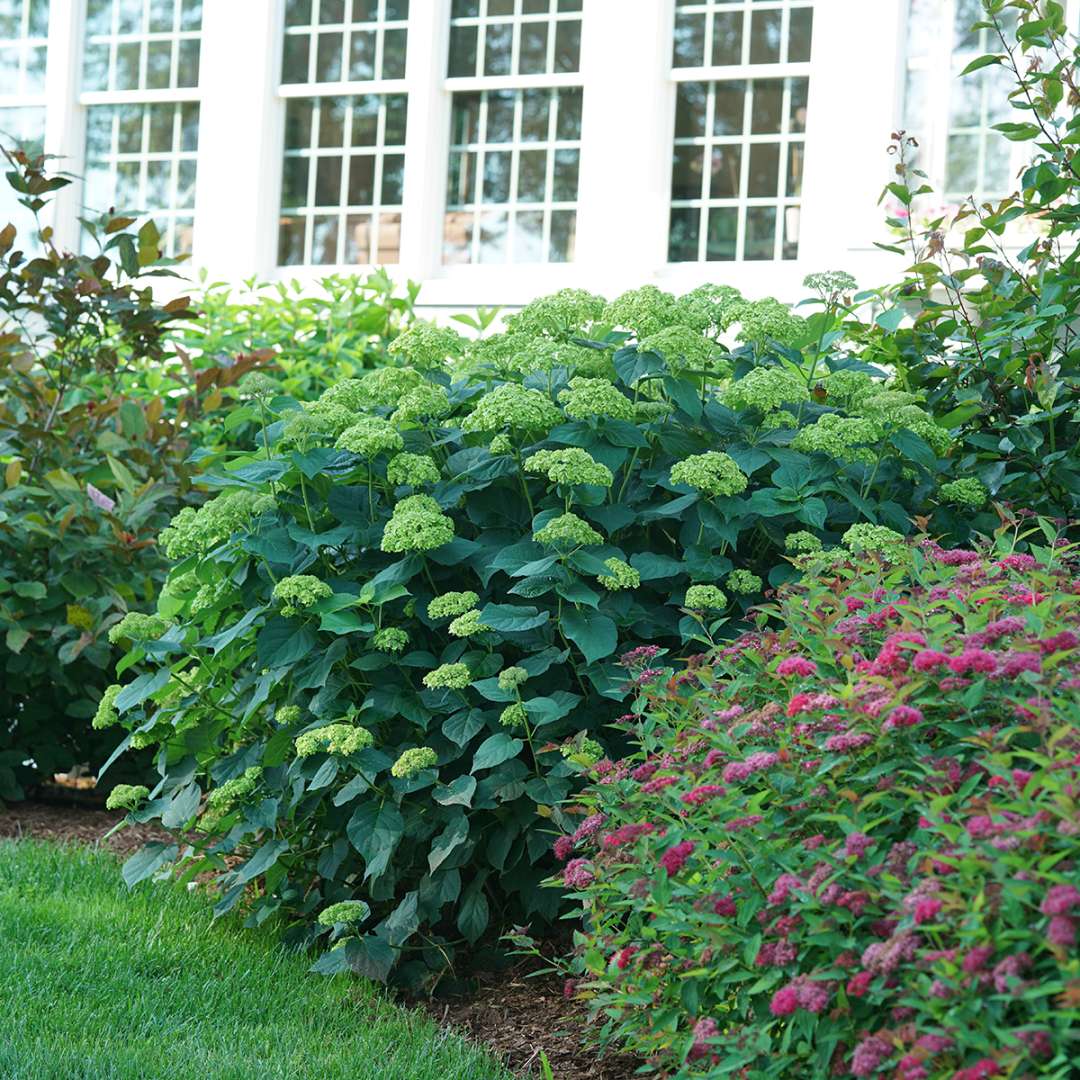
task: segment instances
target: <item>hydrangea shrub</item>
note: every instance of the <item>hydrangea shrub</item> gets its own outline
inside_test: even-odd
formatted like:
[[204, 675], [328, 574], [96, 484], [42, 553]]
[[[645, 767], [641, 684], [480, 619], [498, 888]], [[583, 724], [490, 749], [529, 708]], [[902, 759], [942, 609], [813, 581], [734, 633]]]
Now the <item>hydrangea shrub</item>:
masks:
[[945, 1078], [1075, 1076], [1080, 1065], [1080, 954], [1080, 550], [1054, 543], [1050, 529], [1022, 552], [1011, 536], [978, 551], [893, 542], [857, 556], [848, 548], [798, 557], [808, 576], [761, 611], [760, 628], [693, 662], [680, 675], [655, 667], [655, 649], [637, 650], [623, 657], [641, 693], [625, 724], [638, 734], [640, 753], [594, 767], [575, 828], [554, 843], [564, 867], [556, 882], [584, 906], [566, 991], [590, 1001], [608, 1038], [626, 1043], [670, 1076]]
[[[223, 910], [245, 899], [256, 922], [278, 911], [311, 943], [321, 906], [362, 898], [372, 913], [327, 960], [383, 977], [404, 954], [409, 980], [444, 965], [456, 941], [473, 941], [510, 921], [553, 917], [559, 898], [538, 886], [550, 871], [546, 831], [577, 782], [580, 764], [603, 753], [596, 736], [620, 709], [626, 680], [615, 659], [622, 643], [676, 650], [693, 640], [710, 644], [763, 590], [793, 571], [783, 554], [787, 533], [833, 541], [859, 520], [908, 525], [897, 489], [917, 500], [935, 487], [948, 436], [915, 403], [860, 367], [815, 372], [794, 347], [809, 324], [774, 301], [746, 304], [729, 290], [703, 288], [678, 299], [649, 286], [608, 302], [574, 289], [540, 299], [510, 318], [505, 333], [468, 343], [451, 330], [414, 323], [391, 346], [402, 364], [336, 383], [303, 409], [287, 397], [264, 400], [268, 423], [254, 451], [214, 478], [223, 491], [205, 506], [180, 513], [161, 539], [175, 565], [158, 611], [172, 626], [132, 641], [123, 689], [111, 693], [99, 724], [121, 716], [132, 746], [157, 746], [162, 780], [137, 816], [175, 828], [201, 822], [205, 838], [180, 860], [177, 846], [153, 848], [128, 868], [132, 879], [177, 861], [181, 872], [216, 874]], [[848, 440], [792, 444], [831, 416], [864, 425]], [[809, 386], [823, 377], [835, 381], [844, 409], [815, 402]], [[240, 776], [254, 782], [213, 806], [214, 793]]]

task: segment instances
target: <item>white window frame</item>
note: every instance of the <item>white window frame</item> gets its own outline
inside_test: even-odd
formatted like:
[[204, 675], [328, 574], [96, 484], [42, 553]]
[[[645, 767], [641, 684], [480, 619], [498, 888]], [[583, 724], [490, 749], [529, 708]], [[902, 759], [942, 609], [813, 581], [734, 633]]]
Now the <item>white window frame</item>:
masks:
[[[815, 5], [799, 257], [793, 261], [667, 264], [675, 94], [678, 80], [705, 76], [706, 69], [672, 69], [675, 0], [583, 0], [580, 72], [467, 79], [446, 77], [451, 0], [410, 0], [405, 87], [409, 95], [400, 264], [387, 268], [394, 279], [421, 283], [420, 306], [436, 316], [481, 304], [514, 306], [553, 289], [577, 285], [609, 296], [651, 282], [678, 292], [708, 281], [734, 284], [749, 296], [773, 295], [799, 300], [806, 272], [846, 268], [865, 286], [891, 280], [898, 263], [872, 246], [886, 236], [878, 195], [889, 177], [888, 138], [899, 122], [906, 57], [906, 0], [819, 0]], [[198, 95], [201, 101], [194, 251], [188, 274], [239, 285], [245, 280], [298, 281], [303, 289], [337, 270], [364, 276], [370, 266], [277, 267], [277, 254], [285, 99], [294, 88], [279, 85], [285, 0], [205, 0]], [[554, 264], [442, 265], [442, 228], [447, 175], [451, 95], [455, 89], [571, 85], [584, 89], [575, 262]], [[79, 84], [84, 0], [52, 0], [47, 78], [47, 150], [68, 152], [64, 167], [79, 174], [84, 152]], [[57, 199], [56, 233], [68, 247], [78, 243], [77, 204], [80, 184], [73, 184]], [[333, 84], [333, 93], [399, 91], [401, 81]], [[194, 98], [193, 91], [148, 91], [137, 100]], [[780, 77], [783, 64], [746, 72], [754, 77]]]

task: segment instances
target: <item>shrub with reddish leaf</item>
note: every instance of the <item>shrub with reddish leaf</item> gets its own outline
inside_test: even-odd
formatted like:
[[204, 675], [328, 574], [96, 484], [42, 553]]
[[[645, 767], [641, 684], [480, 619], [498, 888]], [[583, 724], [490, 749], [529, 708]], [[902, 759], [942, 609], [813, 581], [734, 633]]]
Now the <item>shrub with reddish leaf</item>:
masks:
[[[586, 825], [557, 844], [568, 871], [562, 881], [585, 905], [567, 990], [589, 1000], [603, 1022], [604, 1038], [623, 1042], [675, 1076], [960, 1078], [1080, 1076], [1080, 552], [1055, 541], [1048, 527], [1046, 545], [999, 536], [996, 549], [948, 551], [929, 541], [874, 556], [812, 555], [805, 578], [759, 614], [759, 628], [667, 681], [652, 671], [628, 724], [644, 747], [636, 758], [600, 765], [582, 802]], [[646, 661], [629, 658], [631, 678]]]

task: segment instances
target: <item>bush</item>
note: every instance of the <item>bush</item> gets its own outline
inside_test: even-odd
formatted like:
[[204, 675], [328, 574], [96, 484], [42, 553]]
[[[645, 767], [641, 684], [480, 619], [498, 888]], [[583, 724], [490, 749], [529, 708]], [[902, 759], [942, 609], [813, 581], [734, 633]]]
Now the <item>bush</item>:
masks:
[[[763, 586], [793, 572], [781, 553], [792, 530], [810, 544], [838, 535], [867, 511], [907, 526], [897, 490], [918, 498], [933, 487], [939, 462], [924, 437], [945, 452], [949, 438], [909, 397], [897, 396], [859, 367], [815, 374], [791, 345], [814, 327], [772, 300], [747, 305], [733, 291], [706, 287], [678, 300], [650, 287], [611, 302], [572, 289], [537, 301], [509, 319], [507, 332], [469, 344], [454, 331], [417, 321], [388, 350], [404, 364], [335, 384], [303, 410], [268, 386], [259, 393], [260, 447], [212, 480], [225, 491], [199, 511], [185, 510], [162, 538], [176, 564], [158, 609], [173, 626], [138, 635], [123, 669], [140, 662], [145, 670], [114, 697], [100, 724], [121, 713], [132, 746], [160, 746], [161, 783], [136, 817], [179, 828], [197, 819], [206, 835], [182, 873], [212, 872], [221, 888], [223, 910], [246, 896], [255, 922], [281, 911], [305, 942], [324, 932], [314, 918], [321, 906], [362, 897], [373, 915], [326, 964], [346, 963], [383, 978], [407, 947], [401, 978], [419, 982], [448, 961], [454, 941], [471, 941], [513, 919], [554, 916], [559, 898], [537, 886], [549, 872], [546, 831], [576, 782], [577, 765], [602, 753], [595, 740], [625, 694], [617, 644], [711, 642]], [[807, 387], [826, 377], [847, 409], [818, 405]], [[128, 872], [146, 875], [176, 856], [176, 848], [158, 848]], [[729, 354], [718, 338], [735, 327], [745, 343]]]
[[951, 214], [936, 213], [924, 227], [916, 228], [911, 219], [932, 191], [917, 166], [917, 141], [900, 132], [894, 144], [895, 174], [884, 195], [899, 206], [889, 223], [904, 241], [886, 246], [912, 262], [901, 282], [884, 293], [890, 305], [871, 328], [848, 321], [847, 332], [863, 359], [892, 369], [901, 388], [923, 394], [941, 423], [958, 431], [955, 474], [968, 479], [967, 492], [946, 493], [934, 527], [965, 535], [965, 530], [988, 532], [998, 524], [995, 502], [1007, 513], [1034, 513], [1066, 518], [1080, 517], [1080, 354], [1075, 345], [1075, 314], [1080, 303], [1080, 279], [1074, 254], [1080, 222], [1080, 180], [1074, 155], [1080, 124], [1073, 74], [1080, 50], [1059, 2], [985, 0], [983, 21], [994, 49], [967, 66], [977, 80], [1002, 67], [1014, 83], [1007, 101], [1019, 114], [995, 127], [1008, 141], [1033, 141], [1033, 160], [1019, 177], [1019, 191], [996, 204], [970, 198]]
[[914, 548], [861, 530], [862, 557], [843, 550], [800, 558], [808, 577], [761, 611], [762, 628], [697, 661], [674, 679], [642, 650], [627, 658], [641, 690], [630, 725], [644, 749], [615, 765], [603, 762], [579, 807], [587, 816], [555, 845], [566, 865], [556, 881], [584, 905], [567, 991], [590, 1001], [608, 1039], [619, 1040], [678, 1076], [893, 1076], [901, 1078], [1077, 1075], [1080, 972], [1076, 949], [1080, 909], [1080, 696], [1080, 558], [1047, 527], [1025, 546], [1008, 533], [980, 552], [943, 548], [928, 539]]
[[[37, 252], [29, 257], [18, 245], [13, 224], [0, 231], [0, 608], [0, 799], [22, 798], [25, 785], [82, 761], [102, 762], [109, 741], [88, 726], [116, 658], [107, 634], [129, 609], [152, 603], [166, 566], [153, 547], [155, 534], [178, 508], [188, 484], [181, 427], [153, 393], [137, 399], [124, 391], [124, 382], [161, 358], [166, 331], [191, 313], [184, 297], [159, 306], [142, 277], [171, 273], [158, 253], [158, 237], [152, 223], [131, 235], [129, 219], [109, 215], [85, 223], [89, 242], [99, 244], [98, 255], [61, 253], [40, 225], [31, 242]], [[12, 151], [8, 179], [25, 208], [37, 215], [53, 192], [70, 181], [46, 175], [44, 159]]]

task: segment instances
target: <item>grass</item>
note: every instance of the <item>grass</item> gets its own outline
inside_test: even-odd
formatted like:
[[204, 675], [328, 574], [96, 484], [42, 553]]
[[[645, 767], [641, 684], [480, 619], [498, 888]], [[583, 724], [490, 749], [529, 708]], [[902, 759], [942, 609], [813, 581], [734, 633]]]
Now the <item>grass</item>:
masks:
[[510, 1080], [511, 1075], [478, 1047], [386, 999], [374, 986], [346, 976], [322, 977], [306, 972], [311, 960], [285, 951], [263, 935], [212, 922], [206, 901], [170, 886], [144, 885], [128, 893], [112, 856], [76, 847], [21, 841], [0, 843], [0, 1078], [4, 1080], [189, 1080], [335, 1080]]

